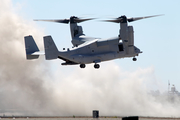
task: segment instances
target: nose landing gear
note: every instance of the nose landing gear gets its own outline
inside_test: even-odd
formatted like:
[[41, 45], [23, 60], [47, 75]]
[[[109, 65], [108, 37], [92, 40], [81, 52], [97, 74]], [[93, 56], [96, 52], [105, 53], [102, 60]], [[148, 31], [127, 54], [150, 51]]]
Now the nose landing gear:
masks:
[[136, 59], [134, 56], [133, 61], [137, 61], [137, 57]]

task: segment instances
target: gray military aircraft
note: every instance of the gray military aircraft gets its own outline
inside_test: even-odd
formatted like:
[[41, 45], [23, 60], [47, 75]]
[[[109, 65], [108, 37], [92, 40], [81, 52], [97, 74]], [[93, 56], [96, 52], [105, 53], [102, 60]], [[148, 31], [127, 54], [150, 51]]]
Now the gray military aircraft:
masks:
[[85, 68], [87, 64], [94, 63], [94, 68], [98, 69], [100, 66], [98, 63], [105, 61], [116, 59], [120, 58], [133, 57], [133, 61], [137, 60], [135, 56], [137, 56], [141, 53], [140, 49], [135, 46], [134, 45], [134, 33], [133, 26], [128, 26], [128, 22], [131, 22], [142, 19], [147, 18], [159, 16], [160, 15], [157, 15], [153, 16], [140, 17], [130, 18], [125, 17], [127, 16], [123, 16], [110, 20], [105, 20], [106, 22], [110, 22], [119, 23], [120, 25], [119, 35], [117, 35], [117, 37], [105, 39], [96, 38], [92, 37], [87, 37], [83, 32], [82, 27], [77, 25], [77, 23], [83, 22], [88, 20], [92, 20], [93, 18], [86, 19], [80, 18], [73, 16], [69, 18], [71, 19], [48, 20], [35, 20], [38, 21], [46, 21], [70, 24], [70, 28], [72, 40], [73, 47], [74, 48], [61, 51], [58, 50], [51, 36], [46, 36], [42, 39], [44, 39], [44, 48], [45, 52], [41, 52], [35, 42], [32, 36], [25, 36], [25, 38], [26, 58], [29, 60], [33, 59], [37, 59], [40, 55], [45, 55], [46, 60], [51, 60], [59, 58], [60, 59], [66, 62], [62, 63], [62, 65], [75, 65], [80, 64], [80, 68]]

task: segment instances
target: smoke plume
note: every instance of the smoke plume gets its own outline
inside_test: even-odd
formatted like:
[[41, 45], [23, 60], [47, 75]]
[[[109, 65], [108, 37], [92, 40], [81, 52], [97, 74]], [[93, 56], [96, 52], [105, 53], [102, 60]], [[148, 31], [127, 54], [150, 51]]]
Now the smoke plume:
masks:
[[42, 40], [43, 33], [35, 27], [32, 23], [27, 21], [23, 19], [15, 13], [13, 12], [13, 8], [12, 4], [10, 0], [1, 0], [0, 11], [0, 57], [1, 55], [0, 64], [0, 105], [1, 113], [5, 113], [8, 111], [13, 112], [13, 113], [26, 111], [28, 113], [40, 113], [47, 110], [53, 106], [55, 102], [51, 100], [53, 96], [49, 87], [47, 90], [46, 84], [47, 84], [46, 80], [49, 75], [45, 74], [48, 73], [47, 68], [48, 65], [43, 62], [44, 60], [31, 61], [27, 61], [25, 57], [24, 36], [33, 35], [37, 42], [37, 43], [41, 43], [38, 41]]
[[159, 82], [156, 78], [153, 67], [144, 68], [140, 68], [134, 71], [126, 71], [124, 70], [113, 62], [108, 62], [102, 65], [103, 67], [98, 70], [93, 69], [93, 67], [88, 66], [84, 69], [81, 69], [77, 66], [61, 67], [59, 62], [54, 69], [48, 64], [56, 61], [50, 61], [46, 62], [43, 57], [37, 60], [27, 61], [25, 55], [24, 36], [32, 34], [40, 48], [43, 48], [42, 43], [42, 37], [44, 36], [40, 29], [36, 27], [33, 23], [24, 19], [14, 12], [13, 11], [14, 6], [12, 4], [11, 0], [1, 0], [0, 9], [0, 87], [0, 114], [19, 115], [66, 115], [70, 116], [75, 115], [90, 116], [93, 110], [100, 110], [100, 115], [109, 116], [107, 115], [116, 116], [141, 115], [142, 116], [179, 116], [180, 106], [178, 99], [176, 103], [170, 103], [166, 95], [162, 96], [155, 96], [149, 93], [151, 87], [153, 86], [159, 87]]

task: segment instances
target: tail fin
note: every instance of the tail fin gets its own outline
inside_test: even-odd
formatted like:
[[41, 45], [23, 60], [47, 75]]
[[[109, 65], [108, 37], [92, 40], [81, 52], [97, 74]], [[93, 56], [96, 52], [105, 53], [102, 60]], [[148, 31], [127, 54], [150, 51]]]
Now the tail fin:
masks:
[[39, 49], [34, 40], [32, 36], [28, 36], [24, 37], [25, 42], [26, 56], [27, 59], [37, 59], [39, 56], [40, 55], [35, 53], [40, 51], [39, 50]]
[[44, 38], [44, 42], [45, 56], [46, 60], [57, 59], [58, 57], [58, 52], [59, 52], [51, 36], [45, 36]]

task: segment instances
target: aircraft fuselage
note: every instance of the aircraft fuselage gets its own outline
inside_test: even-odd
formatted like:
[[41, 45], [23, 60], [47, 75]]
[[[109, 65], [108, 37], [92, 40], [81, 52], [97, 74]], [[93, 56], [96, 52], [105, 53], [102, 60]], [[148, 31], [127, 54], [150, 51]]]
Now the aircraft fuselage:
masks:
[[[82, 44], [77, 47], [70, 49], [69, 49], [65, 51], [59, 51], [59, 56], [70, 61], [72, 61], [78, 64], [81, 64], [96, 63], [111, 60], [119, 58], [129, 57], [133, 57], [138, 55], [140, 52], [140, 50], [134, 46], [135, 52], [134, 53], [126, 54], [125, 49], [122, 42], [120, 42], [120, 38], [118, 37], [113, 37], [115, 38], [104, 39], [100, 39], [94, 38], [94, 40], [91, 39], [93, 38], [89, 39], [91, 40], [83, 38], [85, 39], [83, 40], [87, 43], [86, 44]], [[80, 40], [77, 39], [77, 41], [83, 41], [82, 39]], [[63, 63], [63, 65], [68, 65], [68, 62], [67, 64]]]

